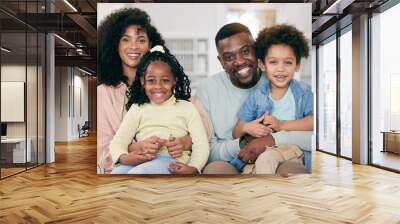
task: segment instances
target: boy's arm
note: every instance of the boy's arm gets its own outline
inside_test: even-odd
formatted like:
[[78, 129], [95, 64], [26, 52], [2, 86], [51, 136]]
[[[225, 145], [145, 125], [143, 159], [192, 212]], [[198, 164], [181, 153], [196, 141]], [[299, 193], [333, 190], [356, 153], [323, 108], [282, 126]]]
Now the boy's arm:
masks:
[[284, 131], [280, 131], [282, 132], [278, 132], [271, 134], [274, 138], [275, 142], [276, 145], [285, 144], [294, 144], [298, 146], [302, 149], [304, 150], [311, 151], [312, 143], [312, 138], [313, 132], [309, 131], [288, 131], [290, 132]]
[[271, 128], [267, 127], [262, 124], [264, 117], [263, 115], [257, 118], [257, 105], [256, 100], [259, 95], [256, 90], [255, 92], [251, 92], [240, 108], [237, 114], [238, 121], [232, 132], [233, 138], [238, 138], [242, 135], [246, 133], [254, 137], [262, 137], [267, 135], [272, 132]]
[[280, 121], [279, 124], [279, 129], [281, 129], [276, 131], [312, 131], [314, 126], [314, 116], [312, 115], [310, 115], [303, 118], [295, 120], [287, 121]]
[[272, 129], [262, 124], [262, 122], [265, 116], [261, 116], [261, 117], [254, 120], [250, 122], [246, 122], [241, 119], [239, 119], [235, 126], [233, 130], [233, 138], [238, 138], [247, 133], [248, 134], [254, 137], [262, 137], [272, 133]]

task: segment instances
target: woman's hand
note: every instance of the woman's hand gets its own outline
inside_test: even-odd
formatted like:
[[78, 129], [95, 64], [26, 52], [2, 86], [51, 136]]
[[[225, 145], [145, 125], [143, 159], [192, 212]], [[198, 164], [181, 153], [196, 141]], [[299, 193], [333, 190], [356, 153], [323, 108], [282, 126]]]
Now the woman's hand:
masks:
[[190, 166], [180, 162], [174, 162], [169, 165], [169, 169], [172, 174], [198, 174], [198, 172], [197, 168]]
[[192, 140], [190, 136], [191, 135], [186, 135], [182, 137], [176, 137], [170, 136], [168, 140], [164, 143], [164, 146], [166, 146], [170, 155], [174, 158], [182, 157], [183, 151], [191, 151]]

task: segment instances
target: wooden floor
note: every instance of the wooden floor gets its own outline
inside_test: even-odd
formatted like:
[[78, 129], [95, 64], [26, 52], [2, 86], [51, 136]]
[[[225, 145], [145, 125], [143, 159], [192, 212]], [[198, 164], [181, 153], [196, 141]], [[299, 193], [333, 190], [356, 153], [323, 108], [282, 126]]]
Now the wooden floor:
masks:
[[88, 137], [79, 141], [56, 145], [56, 163], [39, 167], [0, 181], [0, 223], [165, 223], [336, 223], [400, 223], [400, 175], [368, 166], [352, 165], [350, 161], [341, 159], [319, 152], [313, 153], [313, 174], [296, 175], [287, 177], [264, 176], [252, 177], [167, 177], [97, 176], [95, 164], [96, 158], [95, 137]]
[[373, 163], [379, 165], [393, 169], [398, 170], [400, 170], [400, 154], [397, 154], [389, 152], [383, 152], [376, 150], [378, 151], [374, 151], [373, 158]]
[[25, 171], [26, 169], [25, 167], [21, 168], [20, 167], [14, 168], [3, 168], [2, 166], [1, 171], [1, 178], [3, 178], [17, 173]]

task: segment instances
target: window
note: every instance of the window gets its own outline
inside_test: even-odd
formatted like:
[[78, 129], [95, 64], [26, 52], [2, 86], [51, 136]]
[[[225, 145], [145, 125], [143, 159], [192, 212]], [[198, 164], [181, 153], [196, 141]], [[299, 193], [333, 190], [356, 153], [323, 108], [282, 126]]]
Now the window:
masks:
[[176, 39], [169, 38], [171, 39], [166, 39], [166, 46], [170, 49], [171, 53], [175, 55], [177, 59], [184, 69], [185, 74], [188, 75], [191, 81], [191, 85], [192, 95], [194, 95], [195, 91], [201, 80], [207, 77], [208, 71], [208, 39], [204, 38], [197, 38], [189, 39], [191, 38], [182, 39], [174, 38]]
[[324, 44], [319, 46], [318, 51], [318, 60], [317, 62], [319, 66], [318, 71], [318, 140], [318, 149], [324, 151], [336, 154], [336, 40], [333, 36], [330, 41]]
[[[45, 46], [46, 42], [45, 38], [45, 34], [41, 32], [10, 15], [0, 12], [0, 17], [10, 22], [3, 23], [0, 32], [0, 44], [1, 50], [0, 64], [1, 74], [0, 79], [1, 83], [0, 87], [2, 95], [1, 100], [1, 114], [13, 112], [6, 106], [8, 102], [3, 102], [3, 96], [9, 95], [13, 93], [18, 98], [15, 102], [17, 107], [15, 114], [18, 118], [13, 121], [1, 118], [2, 126], [7, 125], [7, 133], [2, 137], [2, 141], [0, 147], [0, 178], [4, 178], [11, 175], [18, 173], [45, 163], [45, 61], [46, 57]], [[24, 2], [20, 1], [18, 5], [21, 17], [25, 13], [37, 13], [42, 12], [41, 6], [46, 2], [44, 1]], [[7, 4], [16, 5], [10, 1]], [[7, 85], [13, 87], [13, 89], [7, 88]]]
[[348, 31], [340, 36], [340, 123], [340, 154], [345, 157], [352, 158], [352, 38], [351, 25]]
[[398, 54], [400, 51], [400, 45], [397, 43], [400, 38], [400, 30], [392, 27], [397, 27], [400, 20], [400, 3], [393, 7], [379, 14], [374, 15], [371, 20], [372, 45], [371, 54], [372, 65], [371, 82], [371, 119], [372, 123], [371, 127], [372, 143], [372, 164], [382, 166], [393, 169], [400, 170], [400, 155], [386, 151], [384, 144], [384, 137], [383, 132], [387, 132], [400, 129], [400, 105], [399, 101], [400, 91], [400, 69], [398, 61]]

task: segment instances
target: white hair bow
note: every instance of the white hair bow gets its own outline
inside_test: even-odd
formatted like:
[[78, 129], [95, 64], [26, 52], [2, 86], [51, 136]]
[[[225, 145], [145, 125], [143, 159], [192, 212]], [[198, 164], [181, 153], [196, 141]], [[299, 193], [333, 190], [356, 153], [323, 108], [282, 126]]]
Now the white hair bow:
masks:
[[155, 52], [156, 51], [160, 52], [165, 53], [163, 46], [159, 45], [157, 45], [150, 49], [150, 52]]

